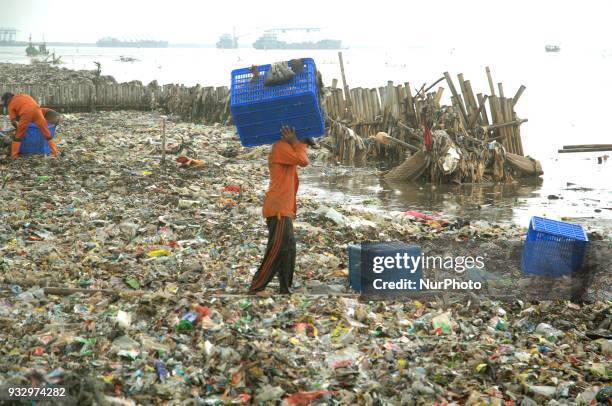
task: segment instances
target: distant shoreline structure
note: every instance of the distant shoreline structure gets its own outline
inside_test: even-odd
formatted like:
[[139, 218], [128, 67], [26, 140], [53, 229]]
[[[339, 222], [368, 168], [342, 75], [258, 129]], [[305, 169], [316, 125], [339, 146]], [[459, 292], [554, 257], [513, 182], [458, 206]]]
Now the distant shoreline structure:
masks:
[[122, 41], [115, 38], [107, 37], [101, 39], [97, 41], [95, 45], [98, 47], [108, 47], [131, 48], [168, 48], [168, 41], [141, 40], [137, 41]]

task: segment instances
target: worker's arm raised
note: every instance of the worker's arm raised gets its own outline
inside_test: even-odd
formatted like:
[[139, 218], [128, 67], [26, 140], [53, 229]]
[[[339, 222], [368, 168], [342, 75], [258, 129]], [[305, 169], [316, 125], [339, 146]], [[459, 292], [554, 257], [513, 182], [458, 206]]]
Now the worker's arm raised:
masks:
[[298, 165], [304, 167], [309, 164], [307, 153], [307, 146], [301, 142], [298, 141], [294, 130], [284, 126], [281, 130], [282, 136], [282, 141], [276, 143], [273, 147], [271, 155], [271, 162], [273, 163], [287, 165]]

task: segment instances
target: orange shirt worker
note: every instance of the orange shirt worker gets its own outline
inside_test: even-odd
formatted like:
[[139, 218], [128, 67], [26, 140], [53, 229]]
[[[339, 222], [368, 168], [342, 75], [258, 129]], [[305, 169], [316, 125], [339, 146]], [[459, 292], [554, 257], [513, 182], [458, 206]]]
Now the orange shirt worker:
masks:
[[58, 150], [49, 130], [43, 112], [37, 102], [30, 96], [26, 94], [20, 94], [14, 95], [11, 93], [6, 93], [1, 97], [2, 101], [6, 107], [9, 118], [17, 130], [14, 140], [11, 145], [11, 158], [16, 159], [19, 154], [21, 143], [26, 135], [27, 129], [30, 123], [36, 124], [42, 134], [48, 142], [50, 148], [54, 156], [58, 156]]
[[305, 167], [310, 163], [307, 154], [307, 144], [312, 145], [312, 140], [299, 141], [296, 136], [295, 130], [285, 126], [281, 130], [282, 139], [273, 144], [268, 160], [270, 175], [270, 182], [263, 206], [263, 215], [266, 219], [269, 234], [267, 248], [262, 262], [254, 277], [248, 292], [254, 294], [263, 291], [274, 276], [278, 275], [281, 294], [290, 294], [295, 267], [296, 253], [296, 242], [294, 237], [292, 220], [296, 215], [296, 196], [299, 184], [297, 166]]

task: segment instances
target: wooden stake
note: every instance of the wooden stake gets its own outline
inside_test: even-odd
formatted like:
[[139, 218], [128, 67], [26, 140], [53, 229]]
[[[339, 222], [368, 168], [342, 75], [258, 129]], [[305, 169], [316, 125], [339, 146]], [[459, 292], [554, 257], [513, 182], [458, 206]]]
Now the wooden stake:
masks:
[[349, 117], [353, 118], [352, 117], [352, 105], [350, 97], [350, 93], [349, 88], [346, 81], [344, 66], [343, 61], [343, 56], [341, 51], [339, 51], [338, 54], [341, 72], [343, 84], [346, 103], [346, 107], [348, 112]]
[[162, 115], [162, 155], [161, 164], [165, 166], [166, 152], [166, 117]]

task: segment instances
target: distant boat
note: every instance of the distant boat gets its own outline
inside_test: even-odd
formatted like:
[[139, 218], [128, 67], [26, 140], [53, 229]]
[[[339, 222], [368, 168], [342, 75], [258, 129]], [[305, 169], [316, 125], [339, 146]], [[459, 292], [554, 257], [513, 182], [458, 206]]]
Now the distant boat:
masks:
[[101, 39], [96, 42], [96, 47], [116, 47], [139, 48], [168, 48], [168, 42], [166, 41], [141, 40], [137, 41], [122, 41], [115, 38], [107, 37]]
[[545, 47], [545, 51], [548, 52], [559, 52], [561, 48], [557, 45], [546, 45]]
[[119, 61], [124, 62], [138, 62], [139, 60], [133, 57], [129, 56], [125, 56], [121, 55], [119, 59]]
[[30, 57], [35, 57], [41, 55], [49, 55], [49, 52], [46, 47], [46, 43], [43, 41], [44, 42], [37, 47], [33, 45], [30, 34], [28, 46], [26, 48], [26, 55]]
[[255, 49], [330, 49], [341, 49], [341, 40], [326, 39], [315, 42], [308, 42], [290, 43], [279, 40], [274, 30], [270, 30], [266, 32], [252, 44]]
[[220, 38], [218, 42], [216, 43], [216, 47], [219, 49], [234, 49], [238, 48], [238, 44], [237, 39], [236, 37], [229, 34], [223, 34]]

